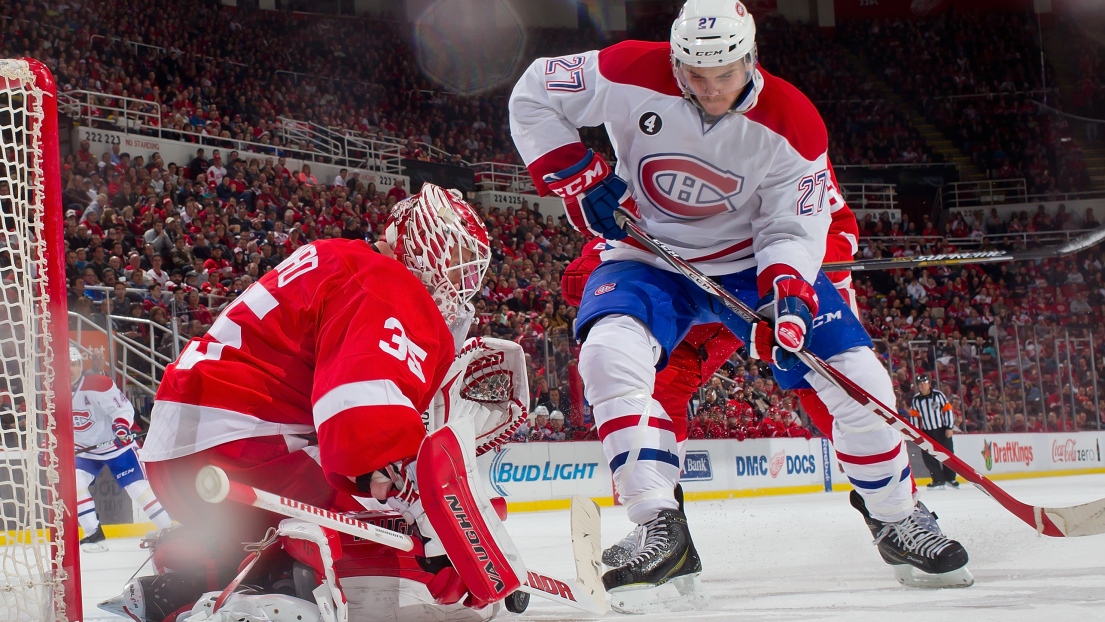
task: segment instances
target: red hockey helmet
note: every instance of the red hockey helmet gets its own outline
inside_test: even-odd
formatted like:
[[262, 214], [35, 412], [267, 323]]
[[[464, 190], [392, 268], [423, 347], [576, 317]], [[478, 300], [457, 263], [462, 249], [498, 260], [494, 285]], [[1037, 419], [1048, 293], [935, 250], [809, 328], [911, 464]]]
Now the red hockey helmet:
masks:
[[452, 323], [462, 308], [479, 290], [490, 261], [490, 250], [486, 227], [473, 208], [463, 201], [458, 192], [447, 190], [426, 182], [420, 192], [396, 204], [389, 215], [385, 231], [385, 240], [400, 261], [426, 285], [447, 323]]

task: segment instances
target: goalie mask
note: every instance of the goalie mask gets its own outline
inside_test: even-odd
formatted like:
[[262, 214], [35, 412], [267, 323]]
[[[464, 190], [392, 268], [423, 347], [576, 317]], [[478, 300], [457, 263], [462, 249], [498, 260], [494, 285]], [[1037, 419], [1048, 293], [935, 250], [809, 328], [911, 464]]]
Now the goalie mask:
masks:
[[70, 379], [71, 385], [75, 386], [83, 373], [84, 369], [84, 356], [76, 346], [70, 345], [69, 350]]
[[758, 87], [755, 70], [757, 59], [755, 40], [756, 29], [753, 18], [742, 3], [734, 0], [689, 0], [684, 6], [672, 26], [670, 41], [673, 73], [685, 97], [708, 115], [720, 116], [728, 112], [745, 112], [754, 105]]
[[456, 194], [427, 182], [418, 194], [396, 204], [389, 215], [385, 231], [385, 241], [393, 250], [397, 258], [422, 281], [434, 299], [446, 322], [451, 324], [468, 301], [478, 292], [490, 260], [490, 252], [486, 227], [475, 211]]

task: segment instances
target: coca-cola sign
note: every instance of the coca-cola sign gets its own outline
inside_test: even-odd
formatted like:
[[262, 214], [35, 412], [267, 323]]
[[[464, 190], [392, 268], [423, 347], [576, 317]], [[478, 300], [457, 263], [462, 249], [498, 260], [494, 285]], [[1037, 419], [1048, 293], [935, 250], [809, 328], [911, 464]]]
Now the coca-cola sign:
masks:
[[1053, 439], [1051, 455], [1052, 463], [1101, 462], [1101, 458], [1100, 441], [1095, 439], [1094, 443], [1094, 447], [1079, 446], [1077, 439], [1073, 438]]

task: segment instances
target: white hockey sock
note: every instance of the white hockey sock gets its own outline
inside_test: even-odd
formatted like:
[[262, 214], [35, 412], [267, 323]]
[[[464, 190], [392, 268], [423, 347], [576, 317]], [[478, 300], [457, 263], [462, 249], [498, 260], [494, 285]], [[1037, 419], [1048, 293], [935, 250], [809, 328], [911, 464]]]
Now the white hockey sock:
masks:
[[156, 498], [147, 480], [141, 480], [130, 484], [125, 487], [126, 491], [158, 529], [164, 529], [172, 525], [172, 520]]
[[77, 513], [78, 523], [87, 535], [95, 531], [99, 526], [99, 521], [95, 506], [95, 502], [91, 494], [89, 487], [94, 479], [94, 475], [77, 468], [76, 473], [77, 494]]
[[[876, 415], [816, 373], [810, 372], [805, 377], [834, 418], [833, 440], [839, 461], [849, 480], [864, 499], [866, 506], [872, 517], [887, 522], [899, 521], [912, 513], [913, 503], [908, 456], [901, 434]], [[830, 358], [827, 362], [885, 404], [894, 404], [894, 394], [889, 376], [871, 349], [866, 347], [847, 350]]]
[[651, 398], [655, 377], [655, 364], [661, 351], [658, 343], [644, 325], [634, 318], [622, 315], [614, 315], [601, 318], [591, 329], [581, 351], [579, 368], [588, 400], [592, 405], [605, 457], [610, 463], [618, 496], [626, 506], [629, 519], [641, 525], [657, 515], [660, 510], [678, 508], [672, 492], [680, 473], [680, 462], [671, 419], [660, 404]]

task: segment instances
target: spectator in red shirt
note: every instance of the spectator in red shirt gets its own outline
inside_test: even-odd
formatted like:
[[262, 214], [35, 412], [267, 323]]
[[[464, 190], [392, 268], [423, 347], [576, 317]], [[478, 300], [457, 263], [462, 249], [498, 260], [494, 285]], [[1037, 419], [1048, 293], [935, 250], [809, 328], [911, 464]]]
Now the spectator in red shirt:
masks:
[[229, 275], [231, 271], [231, 267], [230, 262], [223, 257], [223, 249], [221, 245], [215, 245], [211, 247], [211, 257], [205, 260], [203, 266], [205, 272], [209, 274], [214, 274], [222, 278], [218, 275]]
[[209, 310], [202, 305], [200, 295], [198, 291], [194, 290], [187, 294], [187, 312], [190, 318], [195, 321], [199, 321], [203, 326], [203, 330], [206, 331], [214, 321], [214, 318]]
[[401, 201], [407, 198], [407, 192], [404, 187], [404, 183], [402, 179], [396, 179], [392, 187], [387, 194], [387, 198], [390, 199], [394, 198], [396, 202]]

